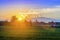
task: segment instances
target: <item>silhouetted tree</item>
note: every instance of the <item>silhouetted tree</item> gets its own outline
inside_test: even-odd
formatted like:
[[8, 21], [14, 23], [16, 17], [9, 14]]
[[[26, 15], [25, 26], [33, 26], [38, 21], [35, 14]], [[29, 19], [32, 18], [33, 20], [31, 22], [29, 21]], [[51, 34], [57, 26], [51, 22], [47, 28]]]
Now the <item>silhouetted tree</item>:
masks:
[[37, 19], [36, 18], [36, 23], [38, 23]]
[[16, 16], [12, 16], [11, 21], [12, 22], [16, 21], [17, 20]]
[[4, 26], [8, 26], [9, 24], [10, 23], [6, 20], [5, 22], [4, 20]]
[[31, 27], [32, 25], [32, 21], [30, 19], [29, 23]]
[[4, 26], [4, 21], [0, 21], [0, 26]]

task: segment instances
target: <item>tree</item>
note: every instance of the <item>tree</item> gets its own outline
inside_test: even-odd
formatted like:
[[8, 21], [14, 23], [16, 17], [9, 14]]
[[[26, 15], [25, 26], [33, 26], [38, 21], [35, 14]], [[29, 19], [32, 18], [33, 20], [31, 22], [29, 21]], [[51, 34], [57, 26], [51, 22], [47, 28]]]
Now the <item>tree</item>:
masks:
[[18, 21], [17, 20], [16, 16], [12, 16], [11, 21], [12, 22]]

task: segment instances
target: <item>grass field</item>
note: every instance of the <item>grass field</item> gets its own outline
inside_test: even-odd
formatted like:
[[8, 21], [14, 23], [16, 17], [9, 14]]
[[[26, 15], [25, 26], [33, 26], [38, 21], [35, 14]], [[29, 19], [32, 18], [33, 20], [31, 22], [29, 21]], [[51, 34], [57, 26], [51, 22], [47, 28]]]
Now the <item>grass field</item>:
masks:
[[[59, 40], [60, 38], [60, 28], [54, 28], [46, 29], [38, 27], [27, 27], [27, 29], [25, 28], [20, 29], [20, 27], [17, 28], [5, 26], [0, 26], [0, 40], [52, 40], [50, 39], [55, 40], [55, 39]], [[22, 32], [22, 30], [23, 30], [23, 31]]]

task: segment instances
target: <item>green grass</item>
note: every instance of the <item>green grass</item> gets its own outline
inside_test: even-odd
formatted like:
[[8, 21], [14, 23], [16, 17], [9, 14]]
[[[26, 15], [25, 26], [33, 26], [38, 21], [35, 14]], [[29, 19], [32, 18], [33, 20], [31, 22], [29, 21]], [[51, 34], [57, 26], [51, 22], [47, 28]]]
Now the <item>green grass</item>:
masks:
[[[60, 28], [53, 28], [48, 30], [48, 29], [43, 29], [44, 28], [32, 27], [28, 31], [30, 31], [29, 33], [27, 32], [28, 33], [28, 36], [27, 37], [25, 37], [27, 34], [26, 35], [23, 34], [23, 36], [19, 34], [19, 35], [16, 35], [16, 36], [10, 36], [10, 35], [13, 35], [14, 33], [13, 34], [8, 34], [9, 32], [6, 32], [5, 30], [4, 27], [0, 28], [1, 30], [0, 30], [0, 39], [3, 39], [4, 40], [6, 39], [6, 40], [40, 40], [41, 39], [41, 40], [45, 40], [45, 39], [59, 39], [60, 38]], [[32, 30], [33, 28], [35, 31]], [[9, 29], [8, 29], [9, 30]], [[13, 31], [13, 30], [12, 31]], [[31, 31], [30, 30], [31, 30]], [[4, 31], [5, 31], [5, 32]], [[20, 31], [19, 32], [20, 32]], [[8, 36], [7, 36], [8, 35]]]

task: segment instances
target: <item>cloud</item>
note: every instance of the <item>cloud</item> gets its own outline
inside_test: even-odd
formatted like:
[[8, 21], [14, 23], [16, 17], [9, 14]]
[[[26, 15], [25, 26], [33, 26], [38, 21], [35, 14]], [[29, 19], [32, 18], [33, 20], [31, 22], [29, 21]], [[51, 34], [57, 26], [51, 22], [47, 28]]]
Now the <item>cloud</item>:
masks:
[[[2, 16], [6, 17], [6, 15], [10, 16], [8, 15], [13, 15], [26, 14], [38, 14], [39, 16], [39, 14], [45, 17], [51, 17], [52, 19], [52, 17], [56, 18], [60, 18], [59, 14], [60, 16], [60, 7], [55, 7], [57, 6], [50, 8], [34, 8], [22, 7], [24, 8], [18, 7], [9, 7], [5, 8], [7, 7], [3, 8], [2, 9], [0, 13], [2, 14], [0, 16]], [[13, 13], [14, 14], [12, 14], [12, 13]]]
[[45, 12], [45, 14], [50, 13], [56, 13], [60, 12], [60, 7], [57, 7], [53, 8], [35, 8], [37, 9], [33, 8], [26, 8], [20, 9], [20, 12], [18, 13], [27, 14], [42, 14], [40, 13], [44, 14]]
[[60, 5], [56, 6], [56, 7], [60, 8]]

